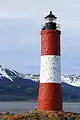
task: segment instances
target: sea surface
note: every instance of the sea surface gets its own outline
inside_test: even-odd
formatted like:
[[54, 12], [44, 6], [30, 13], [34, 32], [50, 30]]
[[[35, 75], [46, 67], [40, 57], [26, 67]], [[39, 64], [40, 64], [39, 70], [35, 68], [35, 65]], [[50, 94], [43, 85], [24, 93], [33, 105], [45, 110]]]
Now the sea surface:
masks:
[[[6, 112], [15, 113], [17, 114], [27, 112], [37, 108], [37, 102], [0, 102], [0, 112], [4, 112], [2, 113]], [[76, 112], [80, 113], [80, 103], [63, 103], [63, 110], [66, 112]]]

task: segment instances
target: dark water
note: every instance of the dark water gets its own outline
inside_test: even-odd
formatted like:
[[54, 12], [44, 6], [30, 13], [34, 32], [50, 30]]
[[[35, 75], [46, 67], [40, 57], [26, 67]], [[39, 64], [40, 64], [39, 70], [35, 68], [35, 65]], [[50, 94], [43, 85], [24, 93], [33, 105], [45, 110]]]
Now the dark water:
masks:
[[[23, 113], [29, 111], [33, 110], [31, 109], [36, 109], [37, 107], [37, 102], [0, 102], [0, 112], [7, 112], [19, 114], [17, 113]], [[64, 103], [63, 106], [64, 111], [71, 112], [79, 112], [80, 114], [80, 103]]]

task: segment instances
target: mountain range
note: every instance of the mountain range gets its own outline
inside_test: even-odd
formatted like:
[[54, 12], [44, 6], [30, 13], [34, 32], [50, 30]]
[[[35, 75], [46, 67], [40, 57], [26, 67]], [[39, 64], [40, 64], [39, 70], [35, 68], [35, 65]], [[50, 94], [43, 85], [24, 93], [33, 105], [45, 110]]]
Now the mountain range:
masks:
[[[4, 66], [0, 65], [0, 101], [4, 101], [21, 100], [37, 100], [38, 92], [40, 77], [40, 75], [38, 74], [24, 74], [20, 73], [13, 69], [2, 67]], [[63, 100], [66, 101], [80, 101], [80, 75], [78, 74], [74, 75], [63, 75], [61, 76], [62, 86], [62, 90]]]

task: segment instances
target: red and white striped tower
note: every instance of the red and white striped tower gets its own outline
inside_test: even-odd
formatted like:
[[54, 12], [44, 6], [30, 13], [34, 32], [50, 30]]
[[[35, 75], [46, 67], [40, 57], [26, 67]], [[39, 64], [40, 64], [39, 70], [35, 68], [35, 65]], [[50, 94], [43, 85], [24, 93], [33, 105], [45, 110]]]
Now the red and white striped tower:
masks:
[[62, 109], [62, 102], [61, 85], [61, 69], [60, 52], [60, 35], [61, 33], [57, 26], [56, 21], [57, 17], [54, 16], [50, 10], [50, 14], [49, 15], [45, 17], [45, 24], [42, 29], [41, 34], [41, 61], [40, 78], [39, 94], [38, 97], [38, 110], [53, 111], [53, 110], [57, 111], [61, 111]]

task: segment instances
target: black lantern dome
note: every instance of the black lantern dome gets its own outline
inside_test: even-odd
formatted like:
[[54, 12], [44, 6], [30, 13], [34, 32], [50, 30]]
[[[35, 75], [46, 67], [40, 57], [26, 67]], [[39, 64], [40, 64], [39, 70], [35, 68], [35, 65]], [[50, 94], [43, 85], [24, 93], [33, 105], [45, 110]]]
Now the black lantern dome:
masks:
[[58, 17], [54, 17], [56, 16], [52, 14], [52, 11], [50, 11], [50, 14], [45, 17], [45, 19], [50, 18], [58, 19], [56, 18]]
[[48, 14], [45, 18], [45, 24], [43, 29], [42, 30], [48, 29], [49, 30], [56, 30], [57, 26], [56, 28], [56, 21], [57, 17], [51, 13], [53, 12], [51, 10], [49, 14], [49, 16]]

